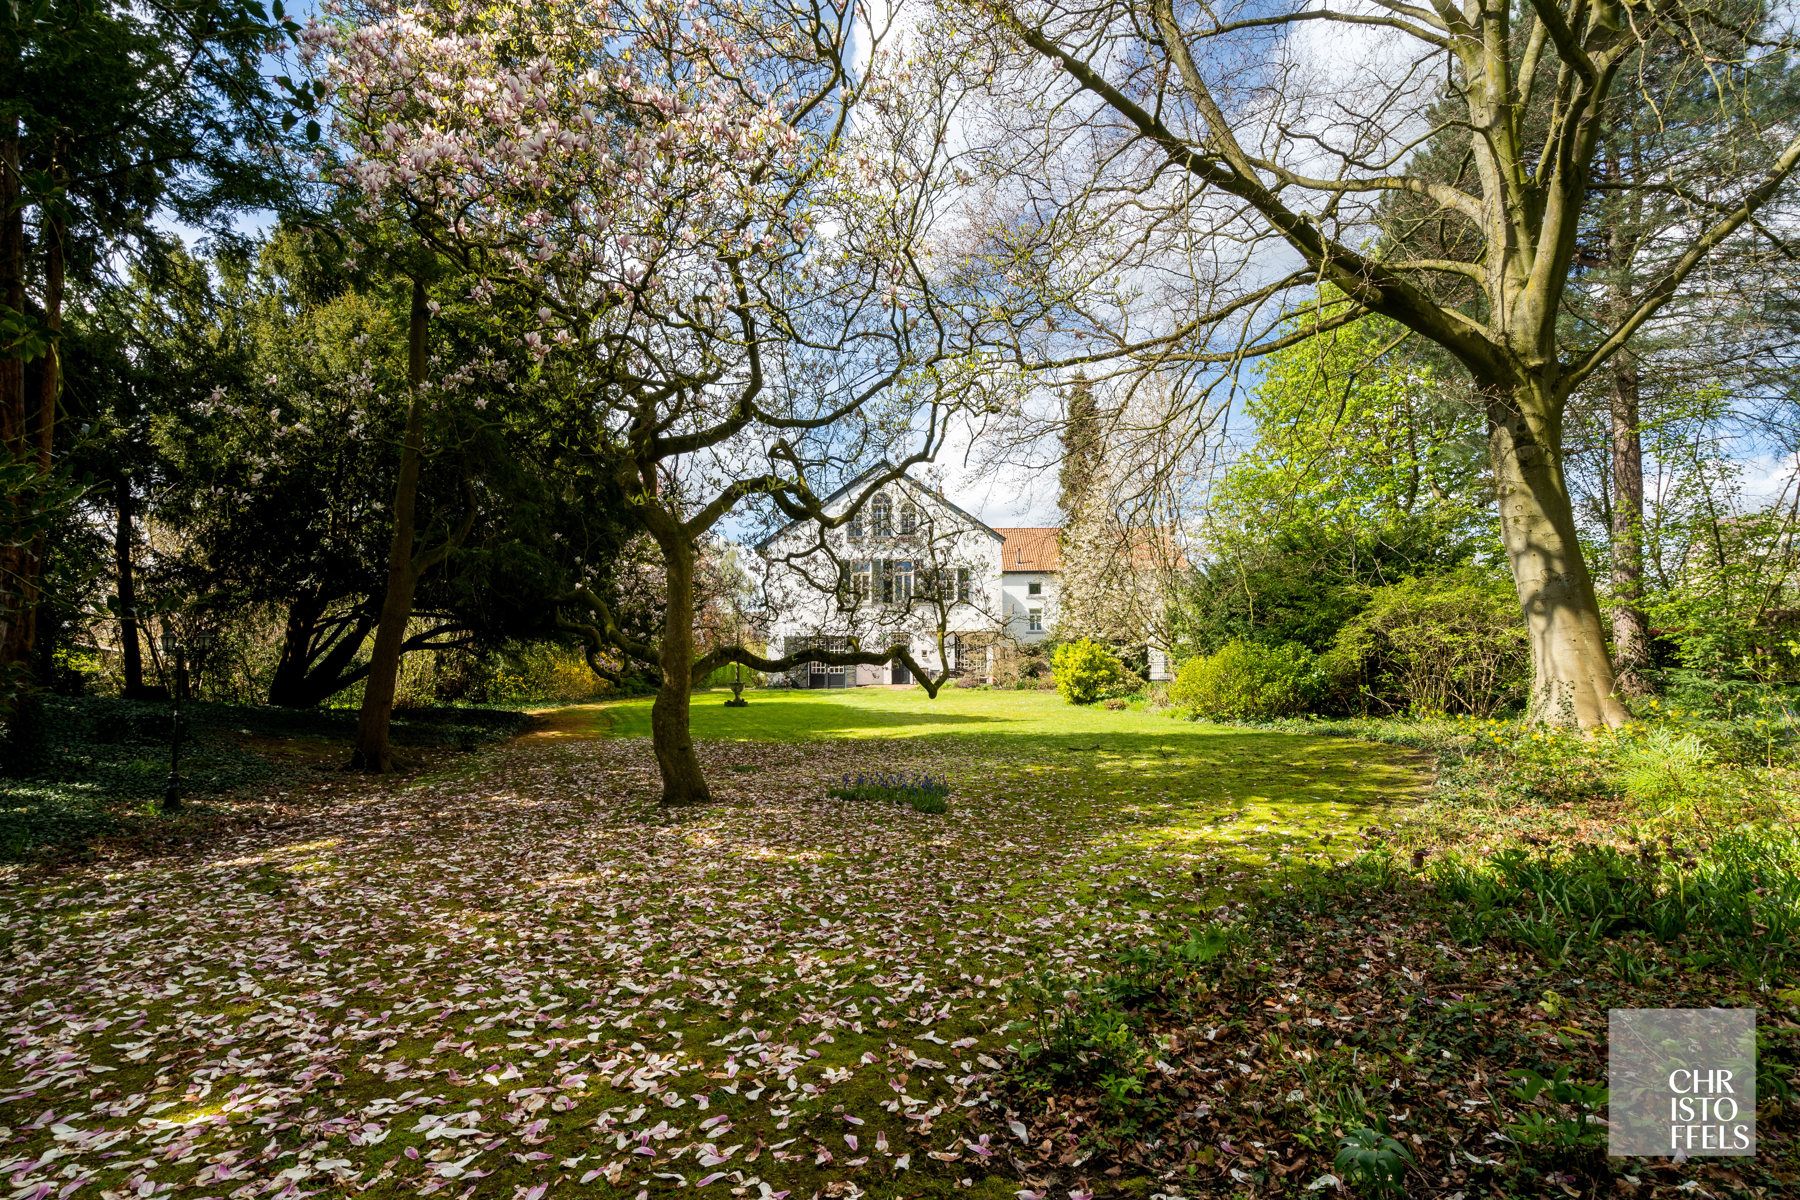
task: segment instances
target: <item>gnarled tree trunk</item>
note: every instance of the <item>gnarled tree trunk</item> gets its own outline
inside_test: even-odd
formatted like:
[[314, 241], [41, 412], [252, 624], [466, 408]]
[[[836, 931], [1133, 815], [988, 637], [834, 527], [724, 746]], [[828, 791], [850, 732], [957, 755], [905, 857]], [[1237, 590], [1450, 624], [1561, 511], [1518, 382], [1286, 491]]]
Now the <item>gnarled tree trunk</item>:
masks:
[[658, 646], [661, 683], [651, 713], [653, 747], [663, 785], [661, 802], [665, 807], [704, 804], [710, 800], [709, 790], [694, 748], [689, 722], [694, 661], [694, 550], [683, 540], [671, 539], [661, 546], [665, 561], [666, 595], [663, 632]]
[[1560, 408], [1537, 383], [1488, 389], [1489, 440], [1502, 537], [1530, 638], [1533, 674], [1529, 714], [1533, 720], [1590, 728], [1623, 725], [1628, 716], [1616, 696], [1597, 596], [1580, 548], [1574, 514], [1562, 468]]
[[290, 608], [285, 625], [281, 650], [269, 687], [268, 704], [292, 708], [314, 708], [361, 677], [350, 667], [376, 620], [362, 612], [327, 620], [316, 597], [299, 600]]

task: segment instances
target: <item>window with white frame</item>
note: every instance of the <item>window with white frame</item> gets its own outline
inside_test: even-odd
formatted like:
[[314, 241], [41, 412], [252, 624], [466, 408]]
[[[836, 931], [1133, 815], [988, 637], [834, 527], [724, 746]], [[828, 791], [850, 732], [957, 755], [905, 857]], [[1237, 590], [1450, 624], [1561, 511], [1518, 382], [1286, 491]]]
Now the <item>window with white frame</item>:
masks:
[[913, 564], [911, 560], [882, 560], [877, 564], [879, 579], [877, 585], [882, 603], [903, 605], [909, 603], [913, 594]]
[[1027, 627], [1029, 632], [1037, 633], [1043, 631], [1043, 609], [1038, 606], [1032, 606], [1027, 611]]
[[904, 502], [900, 508], [899, 521], [899, 534], [908, 537], [915, 535], [918, 529], [918, 510], [912, 502]]
[[916, 585], [919, 594], [929, 594], [946, 604], [968, 601], [969, 595], [969, 572], [967, 568], [946, 567], [932, 568], [923, 573], [929, 577], [929, 582], [922, 578]]
[[874, 536], [879, 537], [891, 537], [893, 533], [892, 503], [885, 494], [877, 494], [870, 504], [870, 513]]

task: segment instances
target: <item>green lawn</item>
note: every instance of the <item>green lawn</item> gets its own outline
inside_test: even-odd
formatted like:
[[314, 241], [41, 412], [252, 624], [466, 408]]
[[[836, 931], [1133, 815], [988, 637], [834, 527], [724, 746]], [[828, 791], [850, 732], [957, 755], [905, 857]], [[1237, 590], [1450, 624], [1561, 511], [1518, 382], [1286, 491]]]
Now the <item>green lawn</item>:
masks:
[[[1359, 741], [1220, 726], [1174, 719], [1164, 712], [1070, 705], [1052, 691], [943, 690], [933, 699], [920, 690], [875, 687], [836, 691], [770, 690], [751, 692], [747, 708], [726, 708], [724, 691], [695, 696], [691, 722], [696, 740], [729, 743], [865, 742], [924, 741], [956, 789], [966, 794], [973, 783], [1052, 798], [1067, 819], [1099, 818], [1110, 825], [1125, 824], [1120, 840], [1133, 851], [1152, 844], [1190, 844], [1259, 864], [1301, 849], [1336, 855], [1352, 847], [1345, 834], [1381, 819], [1392, 806], [1416, 798], [1422, 785], [1420, 758]], [[649, 737], [650, 699], [636, 698], [559, 712], [559, 725], [620, 737]], [[729, 793], [734, 780], [714, 772], [713, 787]], [[853, 747], [839, 747], [838, 754], [857, 764]]]
[[[1120, 951], [1189, 928], [1270, 866], [1338, 856], [1422, 786], [1425, 772], [1405, 752], [1353, 741], [1185, 724], [1151, 713], [1072, 708], [1043, 693], [754, 693], [749, 709], [725, 710], [719, 693], [696, 697], [698, 747], [719, 804], [660, 812], [642, 700], [554, 711], [540, 732], [393, 790], [349, 793], [311, 816], [181, 856], [42, 872], [13, 867], [0, 908], [0, 954], [9, 964], [0, 1017], [10, 1042], [0, 1077], [0, 1166], [19, 1195], [295, 1194], [490, 1197], [671, 1195], [772, 1200], [779, 1195], [1014, 1197], [1022, 1185], [1003, 1148], [1014, 1134], [984, 1098], [1000, 1087], [1024, 994], [1105, 970]], [[950, 811], [924, 815], [899, 804], [831, 800], [827, 788], [857, 771], [930, 771], [951, 779]]]
[[[1055, 739], [1086, 735], [1148, 735], [1177, 744], [1193, 736], [1221, 732], [1215, 727], [1173, 721], [1164, 713], [1069, 705], [1054, 692], [964, 689], [951, 686], [929, 698], [922, 689], [875, 687], [838, 690], [767, 689], [747, 692], [748, 708], [725, 708], [728, 692], [721, 690], [697, 694], [693, 699], [692, 728], [697, 739], [793, 741], [826, 738], [953, 736], [979, 739], [1012, 738]], [[598, 729], [615, 736], [649, 736], [649, 697], [607, 703], [580, 710], [592, 714]]]

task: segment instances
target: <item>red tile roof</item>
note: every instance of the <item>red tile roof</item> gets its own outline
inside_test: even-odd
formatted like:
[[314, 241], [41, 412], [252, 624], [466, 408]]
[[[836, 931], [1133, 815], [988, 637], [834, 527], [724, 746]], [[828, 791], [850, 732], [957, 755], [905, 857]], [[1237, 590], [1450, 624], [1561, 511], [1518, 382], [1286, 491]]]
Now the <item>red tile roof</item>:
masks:
[[994, 531], [1004, 538], [1002, 553], [1002, 571], [1016, 571], [1057, 572], [1060, 568], [1059, 527], [996, 527]]

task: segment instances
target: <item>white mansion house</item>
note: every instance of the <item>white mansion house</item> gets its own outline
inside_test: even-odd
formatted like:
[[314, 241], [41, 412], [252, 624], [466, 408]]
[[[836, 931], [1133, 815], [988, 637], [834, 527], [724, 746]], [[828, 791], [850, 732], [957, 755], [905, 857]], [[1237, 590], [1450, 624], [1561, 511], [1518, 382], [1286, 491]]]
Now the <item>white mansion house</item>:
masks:
[[[767, 565], [766, 595], [774, 616], [769, 631], [771, 651], [784, 655], [807, 645], [880, 650], [905, 639], [915, 660], [925, 669], [981, 678], [991, 675], [996, 653], [1043, 641], [1055, 627], [1058, 601], [1059, 529], [1052, 527], [993, 528], [922, 483], [902, 476], [875, 494], [849, 522], [826, 531], [821, 549], [819, 528], [811, 522], [793, 522], [757, 546]], [[789, 683], [799, 687], [846, 687], [913, 682], [905, 666], [893, 665], [838, 667], [803, 665], [790, 674]], [[875, 476], [893, 469], [883, 462], [851, 480], [823, 502], [827, 514], [840, 516]]]

